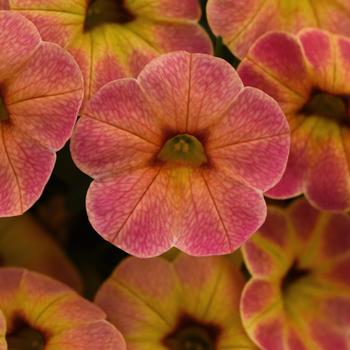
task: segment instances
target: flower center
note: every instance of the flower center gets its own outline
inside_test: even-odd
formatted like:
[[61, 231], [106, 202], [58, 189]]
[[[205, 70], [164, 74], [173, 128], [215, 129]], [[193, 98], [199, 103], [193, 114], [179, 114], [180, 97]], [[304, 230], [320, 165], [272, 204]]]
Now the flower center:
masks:
[[8, 346], [8, 350], [45, 350], [45, 339], [42, 333], [21, 322], [21, 325], [16, 325], [14, 330], [10, 334], [6, 335], [6, 339]]
[[281, 286], [283, 294], [287, 294], [290, 290], [297, 282], [306, 277], [310, 274], [310, 271], [306, 269], [300, 268], [298, 267], [298, 263], [295, 261], [283, 279], [282, 282]]
[[197, 321], [186, 315], [184, 315], [180, 320], [174, 331], [167, 335], [164, 339], [163, 343], [167, 349], [172, 350], [215, 350], [218, 337], [220, 333], [220, 329], [217, 326], [209, 324], [203, 324]]
[[159, 153], [157, 157], [160, 161], [176, 163], [192, 165], [198, 167], [202, 165], [207, 162], [207, 158], [202, 144], [196, 137], [186, 134], [182, 134], [174, 137], [166, 141], [166, 142]]
[[343, 96], [337, 96], [322, 92], [315, 91], [311, 96], [309, 100], [302, 109], [301, 113], [307, 116], [316, 116], [321, 117], [335, 121], [341, 125], [346, 126], [350, 126], [350, 120], [348, 112], [348, 98]]
[[84, 26], [84, 31], [89, 31], [98, 26], [108, 23], [122, 24], [127, 23], [134, 20], [135, 16], [127, 9], [124, 3], [124, 0], [90, 0], [87, 10]]
[[9, 120], [9, 115], [4, 101], [0, 92], [0, 122], [3, 122]]

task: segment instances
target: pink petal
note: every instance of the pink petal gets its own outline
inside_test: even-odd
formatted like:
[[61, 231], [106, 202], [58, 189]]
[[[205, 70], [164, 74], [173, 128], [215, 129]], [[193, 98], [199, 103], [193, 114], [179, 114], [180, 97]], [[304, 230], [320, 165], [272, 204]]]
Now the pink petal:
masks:
[[70, 55], [56, 45], [48, 43], [43, 43], [17, 73], [6, 82], [6, 93], [5, 98], [12, 124], [46, 147], [55, 150], [61, 148], [71, 135], [81, 103], [83, 95], [83, 86], [82, 77], [79, 68]]
[[167, 192], [170, 179], [158, 167], [136, 169], [131, 172], [93, 182], [87, 194], [87, 209], [90, 221], [96, 230], [106, 239], [134, 255], [143, 257], [159, 255], [173, 245], [173, 233], [176, 228], [174, 221], [174, 209], [171, 203], [171, 199]]
[[18, 70], [31, 56], [37, 48], [40, 42], [40, 36], [35, 26], [20, 15], [7, 11], [0, 11], [0, 18], [1, 27], [0, 36], [0, 45], [1, 49], [0, 66], [0, 78], [2, 82], [4, 80]]
[[177, 190], [178, 200], [181, 205], [181, 217], [182, 229], [177, 237], [176, 246], [187, 253], [198, 256], [230, 253], [237, 248], [265, 221], [266, 209], [263, 197], [260, 193], [239, 182], [226, 173], [219, 173], [212, 171], [188, 171], [183, 173], [183, 180], [181, 188]]
[[18, 215], [29, 209], [40, 196], [52, 172], [56, 157], [54, 152], [48, 150], [18, 130], [10, 126], [2, 125], [0, 129], [2, 136], [2, 140], [0, 143], [0, 156], [2, 159], [0, 169], [0, 180], [1, 184], [0, 197], [0, 216], [9, 216]]
[[[309, 138], [308, 142], [309, 154], [309, 159], [308, 170], [305, 179], [305, 193], [313, 205], [323, 210], [343, 211], [350, 208], [350, 175], [348, 165], [348, 160], [344, 148], [342, 131], [337, 125], [326, 122], [320, 120], [317, 125], [317, 128]], [[318, 133], [322, 135], [320, 138]]]
[[165, 55], [149, 64], [142, 72], [138, 79], [148, 98], [153, 108], [164, 123], [166, 127], [179, 133], [192, 132], [205, 129], [219, 119], [232, 102], [234, 98], [243, 86], [236, 73], [228, 64], [215, 58], [198, 54], [191, 55], [184, 52], [178, 52], [169, 55]]
[[109, 323], [103, 320], [99, 320], [99, 321], [88, 324], [75, 329], [71, 329], [63, 333], [52, 338], [47, 345], [48, 349], [53, 350], [125, 350], [126, 346], [125, 342], [121, 334], [116, 329], [116, 328]]
[[[269, 33], [263, 37], [254, 44], [250, 50], [247, 56], [240, 65], [238, 71], [245, 85], [252, 85], [268, 93], [273, 97], [276, 98], [272, 90], [266, 91], [264, 88], [264, 81], [256, 78], [252, 81], [249, 80], [249, 69], [253, 69], [260, 73], [254, 73], [266, 76], [273, 82], [277, 92], [287, 90], [296, 105], [302, 106], [311, 89], [311, 83], [305, 63], [301, 45], [295, 37], [287, 34], [288, 33]], [[252, 64], [254, 68], [249, 68]], [[261, 87], [259, 83], [262, 83]]]
[[284, 116], [277, 103], [270, 98], [269, 96], [254, 88], [245, 88], [237, 97], [223, 118], [220, 124], [214, 126], [208, 141], [208, 152], [218, 168], [225, 168], [253, 187], [265, 191], [270, 188], [278, 181], [286, 166], [286, 161], [289, 151], [289, 129], [288, 124]]
[[135, 80], [124, 79], [108, 84], [97, 93], [85, 109], [77, 125], [71, 144], [72, 155], [74, 160], [82, 170], [92, 176], [100, 175], [106, 172], [149, 165], [158, 151], [162, 142], [160, 132], [157, 128], [157, 123], [139, 86]]

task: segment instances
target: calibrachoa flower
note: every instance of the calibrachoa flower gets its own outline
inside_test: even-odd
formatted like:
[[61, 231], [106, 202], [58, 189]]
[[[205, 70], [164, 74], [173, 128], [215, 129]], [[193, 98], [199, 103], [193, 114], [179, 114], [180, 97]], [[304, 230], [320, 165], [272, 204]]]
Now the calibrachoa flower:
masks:
[[54, 44], [41, 41], [38, 31], [32, 23], [20, 15], [7, 11], [0, 11], [0, 45], [1, 49], [0, 62], [0, 210], [0, 216], [8, 216], [17, 215], [28, 209], [39, 197], [52, 171], [55, 161], [55, 151], [61, 148], [70, 136], [83, 96], [83, 88], [82, 77], [78, 66], [70, 55], [61, 48]]
[[193, 52], [211, 53], [212, 49], [209, 38], [203, 29], [197, 23], [201, 13], [198, 0], [188, 0], [184, 1], [170, 0], [81, 0], [70, 1], [50, 0], [6, 0], [2, 8], [8, 8], [22, 13], [36, 24], [44, 40], [55, 42], [64, 47], [74, 56], [82, 69], [85, 81], [85, 95], [87, 99], [107, 82], [124, 77], [136, 76], [147, 62], [162, 53], [177, 50], [185, 50]]
[[137, 79], [125, 79], [109, 83], [96, 94], [84, 111], [73, 136], [71, 147], [73, 158], [80, 168], [95, 179], [89, 189], [87, 197], [87, 209], [91, 223], [104, 238], [132, 254], [145, 257], [157, 255], [174, 246], [194, 255], [222, 254], [233, 251], [257, 229], [265, 219], [266, 209], [263, 193], [279, 180], [284, 169], [289, 148], [289, 130], [288, 125], [277, 103], [263, 92], [253, 88], [244, 88], [237, 74], [231, 66], [223, 60], [208, 55], [177, 52], [162, 56], [146, 66]]
[[256, 235], [243, 246], [243, 253], [247, 266], [253, 277], [244, 288], [241, 304], [241, 310], [244, 326], [251, 338], [264, 350], [349, 350], [350, 344], [350, 216], [343, 214], [330, 214], [319, 212], [311, 207], [306, 200], [299, 200], [286, 210], [270, 207], [266, 222]]
[[0, 221], [0, 266], [13, 266], [22, 267], [48, 275], [61, 281], [79, 291], [82, 289], [82, 282], [77, 270], [65, 255], [63, 251], [46, 230], [42, 228], [36, 220], [27, 213], [21, 216], [10, 218], [2, 218]]
[[212, 30], [217, 35], [222, 36], [224, 42], [236, 56], [243, 58], [256, 40], [269, 31], [285, 31], [291, 33], [296, 33], [302, 29], [309, 27], [315, 27], [331, 31], [338, 34], [350, 35], [350, 0], [341, 1], [337, 0], [332, 1], [290, 0], [208, 0], [207, 9], [208, 20]]
[[296, 196], [302, 193], [317, 207], [324, 210], [350, 210], [350, 177], [349, 170], [350, 148], [350, 121], [349, 108], [350, 86], [350, 40], [340, 36], [336, 36], [316, 29], [307, 29], [294, 36], [283, 33], [270, 33], [257, 41], [239, 67], [239, 74], [245, 84], [260, 88], [272, 96], [279, 102], [289, 121], [291, 132], [291, 150], [286, 171], [281, 181], [269, 193], [273, 198], [286, 198]]
[[[0, 268], [0, 350], [5, 350], [6, 346], [1, 348], [1, 344], [6, 343], [9, 349], [44, 350], [126, 350], [125, 342], [119, 331], [111, 324], [105, 320], [106, 314], [95, 305], [87, 301], [62, 284], [45, 276], [25, 270], [13, 268]], [[1, 313], [6, 317], [1, 321]]]
[[175, 350], [256, 349], [246, 334], [242, 326], [239, 313], [239, 303], [241, 292], [244, 282], [239, 270], [227, 259], [223, 257], [195, 258], [181, 254], [171, 263], [162, 258], [156, 258], [144, 260], [136, 258], [129, 258], [121, 263], [99, 291], [96, 297], [96, 303], [106, 311], [109, 321], [118, 327], [125, 337], [128, 350]]

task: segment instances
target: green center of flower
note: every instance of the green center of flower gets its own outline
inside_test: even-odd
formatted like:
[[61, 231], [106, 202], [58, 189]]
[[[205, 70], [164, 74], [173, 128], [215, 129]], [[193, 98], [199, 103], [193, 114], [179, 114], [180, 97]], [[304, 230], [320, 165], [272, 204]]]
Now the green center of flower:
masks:
[[186, 134], [180, 134], [166, 141], [166, 142], [159, 153], [157, 157], [160, 161], [175, 163], [186, 164], [198, 167], [202, 165], [207, 162], [207, 159], [204, 148], [202, 144], [196, 137]]
[[15, 331], [5, 337], [8, 345], [8, 350], [45, 350], [45, 339], [42, 333], [30, 327], [26, 326], [21, 326], [20, 328], [16, 327]]
[[84, 26], [84, 31], [89, 31], [96, 27], [107, 23], [124, 24], [134, 20], [135, 16], [127, 9], [125, 5], [124, 0], [90, 0], [87, 10]]
[[0, 122], [1, 122], [9, 120], [9, 115], [4, 101], [0, 92]]
[[195, 320], [187, 315], [183, 315], [180, 320], [174, 331], [167, 335], [164, 340], [163, 343], [167, 349], [172, 350], [215, 350], [217, 341], [220, 334], [220, 330], [217, 326], [209, 324], [203, 324]]
[[350, 119], [348, 111], [348, 98], [341, 96], [337, 96], [322, 92], [316, 92], [311, 95], [311, 97], [302, 110], [302, 114], [306, 115], [315, 116], [326, 118], [335, 121], [341, 125], [350, 125]]

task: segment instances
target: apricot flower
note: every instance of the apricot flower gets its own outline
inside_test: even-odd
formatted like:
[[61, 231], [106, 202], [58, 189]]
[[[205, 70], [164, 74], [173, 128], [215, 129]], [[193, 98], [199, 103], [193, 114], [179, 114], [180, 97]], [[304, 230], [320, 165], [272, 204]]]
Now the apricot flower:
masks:
[[197, 23], [201, 13], [198, 0], [188, 0], [184, 1], [170, 0], [78, 0], [71, 1], [51, 0], [6, 0], [3, 7], [20, 12], [33, 21], [38, 28], [44, 40], [55, 42], [64, 47], [73, 55], [79, 64], [85, 78], [85, 97], [89, 98], [101, 87], [110, 81], [124, 77], [136, 76], [147, 62], [162, 53], [178, 50], [186, 50], [192, 52], [212, 53], [211, 43], [206, 33]]
[[246, 85], [257, 87], [268, 93], [277, 100], [285, 113], [289, 122], [291, 131], [291, 149], [286, 171], [281, 181], [268, 193], [271, 197], [280, 198], [294, 197], [303, 193], [313, 205], [323, 210], [341, 211], [350, 210], [350, 175], [349, 170], [350, 148], [350, 108], [349, 104], [350, 90], [350, 40], [344, 37], [334, 35], [315, 29], [307, 29], [295, 36], [284, 33], [271, 33], [260, 39], [251, 49], [239, 67], [239, 74]]
[[128, 350], [190, 350], [201, 349], [212, 350], [257, 349], [247, 336], [242, 326], [239, 313], [239, 303], [241, 292], [244, 282], [239, 270], [224, 257], [193, 258], [180, 253], [172, 264], [162, 258], [156, 258], [144, 260], [136, 258], [129, 258], [120, 264], [109, 279], [103, 284], [96, 297], [96, 303], [105, 310], [108, 316], [108, 320], [118, 327], [125, 336]]
[[346, 1], [332, 0], [334, 1], [320, 0], [314, 1], [306, 0], [208, 0], [207, 10], [208, 20], [211, 27], [215, 34], [222, 36], [224, 42], [236, 56], [243, 58], [255, 41], [269, 31], [285, 31], [291, 33], [296, 33], [302, 29], [309, 27], [316, 27], [322, 29], [331, 31], [335, 33], [350, 36], [350, 1]]
[[71, 149], [73, 158], [80, 169], [96, 179], [89, 188], [87, 199], [87, 209], [90, 221], [96, 230], [106, 239], [130, 253], [142, 257], [159, 255], [174, 245], [193, 255], [225, 254], [232, 251], [241, 245], [264, 221], [267, 208], [262, 194], [278, 181], [284, 170], [289, 149], [289, 132], [288, 125], [276, 102], [264, 93], [254, 88], [244, 88], [237, 74], [231, 66], [223, 60], [208, 55], [178, 52], [165, 55], [148, 64], [137, 79], [124, 79], [106, 84], [94, 97], [84, 110], [72, 138]]
[[262, 350], [349, 350], [350, 344], [350, 216], [343, 214], [330, 214], [313, 209], [306, 200], [299, 200], [286, 210], [270, 207], [266, 223], [243, 247], [243, 254], [252, 278], [244, 288], [241, 304], [243, 323], [248, 333]]
[[27, 210], [40, 196], [53, 168], [56, 156], [55, 152], [63, 146], [71, 134], [83, 96], [83, 85], [81, 73], [78, 66], [70, 55], [57, 45], [41, 41], [38, 31], [32, 23], [20, 15], [9, 11], [0, 11], [0, 45], [1, 49], [0, 62], [0, 217], [18, 215]]
[[124, 339], [117, 329], [105, 320], [106, 315], [101, 309], [84, 299], [64, 285], [45, 276], [25, 270], [13, 268], [0, 268], [0, 349], [5, 350], [7, 345], [9, 349], [44, 350], [126, 350]]

